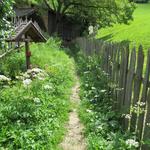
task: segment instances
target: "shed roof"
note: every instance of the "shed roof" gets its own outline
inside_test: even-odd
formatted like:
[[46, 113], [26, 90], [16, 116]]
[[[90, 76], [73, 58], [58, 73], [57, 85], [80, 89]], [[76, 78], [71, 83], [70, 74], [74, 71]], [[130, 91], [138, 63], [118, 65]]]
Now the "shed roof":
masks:
[[11, 41], [15, 42], [16, 40], [16, 42], [21, 41], [25, 41], [26, 39], [25, 40], [25, 35], [30, 38], [30, 41], [37, 42], [45, 42], [46, 40], [46, 39], [41, 32], [37, 27], [32, 21], [27, 22], [29, 23], [23, 24], [23, 23], [18, 26], [15, 30], [15, 34], [6, 41]]
[[14, 10], [17, 17], [20, 17], [32, 15], [34, 12], [35, 14], [36, 9], [34, 8], [22, 8], [14, 7]]

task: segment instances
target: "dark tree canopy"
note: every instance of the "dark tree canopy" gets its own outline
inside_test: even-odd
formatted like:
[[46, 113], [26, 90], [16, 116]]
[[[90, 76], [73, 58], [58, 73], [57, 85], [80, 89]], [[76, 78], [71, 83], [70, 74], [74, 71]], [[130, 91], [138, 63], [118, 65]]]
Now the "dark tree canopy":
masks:
[[[129, 0], [22, 0], [27, 3], [32, 3], [41, 6], [45, 5], [47, 9], [56, 13], [56, 27], [58, 22], [59, 23], [64, 15], [67, 16], [71, 17], [75, 22], [79, 22], [81, 25], [88, 26], [91, 24], [94, 26], [98, 24], [100, 27], [104, 27], [109, 26], [115, 23], [128, 23], [128, 21], [132, 19], [132, 15], [135, 7], [133, 2], [129, 2]], [[16, 1], [18, 4], [20, 0], [16, 0]]]

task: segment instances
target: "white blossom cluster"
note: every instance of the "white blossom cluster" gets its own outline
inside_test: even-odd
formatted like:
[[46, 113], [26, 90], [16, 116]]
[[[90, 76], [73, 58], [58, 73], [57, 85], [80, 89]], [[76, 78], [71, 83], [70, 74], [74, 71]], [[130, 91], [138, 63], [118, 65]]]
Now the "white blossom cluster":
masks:
[[123, 114], [122, 116], [126, 118], [124, 119], [131, 119], [132, 115], [131, 117], [131, 114]]
[[130, 148], [133, 147], [138, 148], [139, 147], [139, 143], [133, 139], [130, 139], [126, 140], [126, 146], [127, 144]]
[[5, 77], [7, 76], [1, 75], [0, 76], [0, 81], [4, 82], [7, 81], [7, 82], [11, 80], [12, 79]]
[[24, 87], [25, 86], [29, 86], [32, 82], [32, 80], [30, 79], [27, 79], [23, 80]]
[[145, 102], [137, 102], [132, 108], [132, 112], [136, 113], [141, 114], [144, 112], [145, 112], [145, 108], [146, 104]]
[[89, 33], [89, 35], [93, 34], [94, 32], [94, 28], [91, 24], [88, 29]]
[[33, 100], [36, 104], [40, 104], [41, 102], [41, 101], [38, 97], [34, 97], [36, 98], [33, 98]]
[[8, 84], [9, 82], [10, 80], [11, 82], [11, 79], [3, 75], [0, 75], [0, 82], [3, 86], [3, 84]]
[[145, 106], [147, 104], [144, 102], [137, 102], [137, 105], [141, 107]]
[[147, 126], [150, 127], [150, 123], [147, 123]]
[[34, 69], [30, 69], [26, 72], [25, 73], [20, 75], [21, 76], [16, 76], [16, 79], [24, 81], [23, 82], [24, 86], [28, 86], [32, 83], [32, 79], [36, 78], [40, 80], [45, 80], [45, 79], [48, 75], [45, 71], [39, 68], [32, 68]]
[[44, 89], [46, 90], [50, 90], [54, 88], [53, 87], [49, 85], [44, 85]]

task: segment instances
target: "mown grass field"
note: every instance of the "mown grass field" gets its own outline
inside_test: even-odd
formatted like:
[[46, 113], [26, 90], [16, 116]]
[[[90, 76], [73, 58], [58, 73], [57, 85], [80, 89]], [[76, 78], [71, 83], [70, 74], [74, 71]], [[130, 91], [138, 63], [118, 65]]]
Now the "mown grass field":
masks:
[[133, 16], [134, 16], [134, 20], [130, 22], [130, 24], [129, 25], [119, 24], [115, 25], [112, 27], [105, 28], [98, 31], [97, 38], [100, 38], [109, 41], [118, 41], [116, 42], [125, 41], [129, 41], [132, 46], [134, 45], [138, 46], [138, 45], [142, 44], [145, 50], [143, 51], [147, 52], [147, 49], [150, 48], [150, 3], [148, 4], [138, 4]]

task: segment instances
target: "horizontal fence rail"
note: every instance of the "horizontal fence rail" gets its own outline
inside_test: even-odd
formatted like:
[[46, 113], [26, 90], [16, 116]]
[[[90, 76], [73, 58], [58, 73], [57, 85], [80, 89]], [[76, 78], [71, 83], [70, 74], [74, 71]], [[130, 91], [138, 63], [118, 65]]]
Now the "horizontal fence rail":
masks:
[[6, 55], [10, 53], [14, 50], [18, 50], [19, 51], [23, 46], [24, 45], [19, 42], [13, 43], [9, 42], [8, 44], [8, 42], [4, 44], [6, 45], [4, 47], [0, 49], [0, 59], [4, 58]]
[[[128, 45], [124, 46], [120, 46], [119, 44], [115, 44], [103, 42], [99, 40], [82, 38], [79, 38], [74, 41], [84, 53], [90, 55], [94, 53], [98, 53], [102, 61], [102, 69], [107, 73], [108, 73], [113, 83], [115, 83], [114, 93], [115, 103], [114, 107], [118, 112], [122, 114], [123, 118], [121, 122], [124, 129], [131, 131], [136, 132], [140, 141], [150, 140], [150, 83], [149, 79], [150, 75], [150, 51], [149, 49], [146, 56], [144, 56], [143, 48], [140, 45], [138, 49], [134, 48], [130, 51]], [[150, 150], [150, 149], [146, 144], [142, 144], [139, 149], [146, 150]]]

